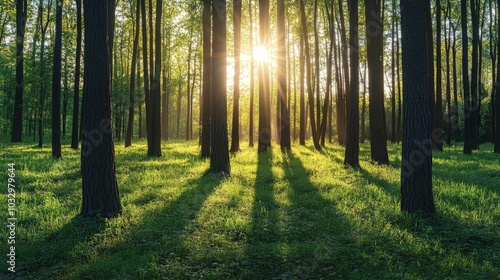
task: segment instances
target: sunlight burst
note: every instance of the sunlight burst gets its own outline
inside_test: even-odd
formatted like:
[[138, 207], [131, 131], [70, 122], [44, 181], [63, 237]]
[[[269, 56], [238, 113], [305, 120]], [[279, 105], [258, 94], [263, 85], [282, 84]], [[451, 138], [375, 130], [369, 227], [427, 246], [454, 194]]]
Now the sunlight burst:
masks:
[[270, 55], [266, 48], [264, 47], [255, 47], [254, 50], [254, 56], [258, 62], [263, 63], [261, 62], [266, 62], [266, 63], [270, 61]]

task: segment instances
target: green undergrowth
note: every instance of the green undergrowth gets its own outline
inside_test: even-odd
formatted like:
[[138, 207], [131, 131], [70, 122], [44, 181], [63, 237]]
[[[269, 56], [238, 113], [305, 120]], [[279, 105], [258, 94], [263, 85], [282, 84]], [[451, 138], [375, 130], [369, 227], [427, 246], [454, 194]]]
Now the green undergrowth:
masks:
[[361, 144], [361, 166], [357, 169], [345, 169], [343, 164], [344, 148], [330, 144], [321, 152], [315, 151], [311, 142], [306, 146], [293, 145], [291, 152], [282, 153], [278, 146], [273, 146], [267, 153], [258, 154], [255, 148], [244, 147], [242, 152], [230, 155], [232, 173], [230, 177], [207, 173], [209, 159], [200, 159], [197, 141], [164, 143], [162, 147], [163, 157], [147, 158], [145, 141], [136, 142], [126, 150], [121, 142], [116, 145], [117, 174], [123, 214], [111, 219], [86, 219], [78, 217], [81, 199], [80, 153], [63, 146], [63, 159], [52, 159], [50, 148], [39, 150], [32, 144], [0, 144], [1, 181], [3, 186], [0, 197], [2, 222], [7, 219], [7, 163], [15, 163], [17, 197], [16, 274], [8, 273], [6, 264], [7, 228], [1, 228], [1, 279], [321, 279], [435, 279], [454, 278], [477, 279], [500, 279], [500, 157], [491, 152], [493, 146], [485, 145], [471, 156], [462, 156], [459, 144], [434, 154], [434, 197], [438, 213], [426, 218], [399, 212], [400, 145], [389, 143], [391, 166], [379, 166], [370, 163], [369, 144]]

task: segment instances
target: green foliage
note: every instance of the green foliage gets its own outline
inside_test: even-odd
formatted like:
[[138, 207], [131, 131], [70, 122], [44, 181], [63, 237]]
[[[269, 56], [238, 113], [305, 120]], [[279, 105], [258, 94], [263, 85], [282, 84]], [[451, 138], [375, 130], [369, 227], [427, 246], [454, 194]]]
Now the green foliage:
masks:
[[[255, 148], [248, 148], [232, 157], [232, 177], [226, 178], [205, 172], [209, 166], [209, 161], [200, 159], [197, 141], [163, 144], [164, 157], [153, 159], [146, 157], [146, 141], [135, 141], [133, 148], [123, 149], [121, 143], [116, 144], [117, 175], [124, 213], [117, 218], [86, 220], [77, 217], [80, 208], [81, 182], [79, 171], [80, 152], [64, 148], [62, 160], [53, 160], [49, 149], [39, 150], [28, 144], [0, 144], [0, 165], [7, 169], [7, 163], [14, 162], [16, 166], [16, 185], [18, 190], [17, 276], [24, 279], [160, 279], [315, 279], [444, 278], [495, 279], [500, 273], [499, 191], [497, 183], [499, 179], [498, 159], [489, 145], [471, 156], [461, 155], [461, 147], [447, 147], [443, 153], [436, 153], [434, 161], [434, 190], [438, 213], [429, 219], [399, 212], [400, 145], [389, 145], [391, 167], [370, 165], [369, 145], [361, 144], [361, 169], [343, 169], [343, 147], [331, 145], [319, 153], [311, 146], [293, 146], [292, 151], [284, 154], [276, 147], [259, 157]], [[4, 183], [8, 175], [5, 170], [0, 177]], [[6, 201], [6, 193], [1, 192], [0, 201]], [[6, 211], [1, 211], [0, 218], [5, 221]], [[2, 227], [0, 235], [6, 237], [6, 228]], [[0, 278], [8, 276], [3, 269]], [[5, 254], [0, 260], [5, 263]]]

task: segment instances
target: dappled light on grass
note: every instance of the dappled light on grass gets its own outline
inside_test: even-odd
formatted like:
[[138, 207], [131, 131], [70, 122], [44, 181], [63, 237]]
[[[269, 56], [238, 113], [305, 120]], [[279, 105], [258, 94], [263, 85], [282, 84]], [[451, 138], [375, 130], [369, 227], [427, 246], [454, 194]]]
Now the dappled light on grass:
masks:
[[[80, 211], [81, 185], [78, 160], [81, 152], [63, 148], [63, 159], [54, 161], [46, 151], [33, 152], [28, 145], [8, 145], [0, 151], [2, 165], [13, 159], [19, 167], [17, 178], [22, 189], [19, 206], [19, 275], [24, 278], [59, 279], [103, 278], [111, 275], [117, 279], [158, 278], [264, 279], [277, 278], [405, 278], [440, 278], [449, 277], [492, 278], [498, 276], [500, 236], [499, 229], [500, 205], [497, 157], [485, 149], [469, 159], [453, 149], [434, 155], [434, 190], [438, 213], [429, 219], [399, 212], [399, 169], [400, 145], [389, 144], [391, 167], [370, 164], [369, 144], [361, 145], [360, 168], [352, 169], [343, 167], [343, 147], [329, 144], [322, 152], [316, 152], [313, 146], [293, 146], [291, 151], [282, 153], [278, 147], [271, 147], [268, 152], [258, 154], [255, 148], [244, 148], [242, 152], [231, 158], [232, 174], [229, 178], [207, 172], [210, 160], [200, 158], [197, 141], [162, 144], [163, 156], [159, 158], [146, 157], [146, 142], [137, 140], [131, 148], [116, 147], [118, 183], [123, 206], [123, 215], [110, 219], [82, 220], [75, 218]], [[470, 170], [470, 160], [482, 168]]]

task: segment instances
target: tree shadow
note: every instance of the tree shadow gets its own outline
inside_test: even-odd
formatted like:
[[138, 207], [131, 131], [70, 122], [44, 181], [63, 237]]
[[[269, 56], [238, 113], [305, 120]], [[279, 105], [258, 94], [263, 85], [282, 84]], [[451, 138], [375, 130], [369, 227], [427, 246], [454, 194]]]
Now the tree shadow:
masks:
[[392, 183], [389, 181], [383, 178], [377, 177], [373, 175], [369, 172], [360, 166], [356, 170], [358, 171], [362, 178], [364, 178], [368, 183], [372, 183], [376, 186], [382, 189], [388, 194], [395, 198], [399, 198], [400, 193], [400, 189]]
[[287, 276], [294, 279], [321, 278], [331, 278], [333, 274], [337, 278], [349, 277], [350, 273], [355, 270], [360, 261], [352, 258], [352, 250], [356, 250], [352, 237], [346, 217], [337, 209], [334, 201], [327, 199], [319, 193], [318, 188], [310, 181], [310, 175], [299, 158], [290, 151], [283, 154], [283, 161], [284, 179], [290, 186], [289, 197], [291, 204], [286, 213], [285, 237], [289, 250], [287, 257], [291, 259], [288, 268], [290, 272]]
[[[246, 265], [250, 271], [256, 271], [266, 278], [271, 278], [276, 275], [276, 268], [283, 266], [284, 260], [280, 254], [278, 245], [280, 240], [279, 207], [275, 201], [274, 190], [275, 179], [272, 170], [272, 165], [273, 151], [272, 148], [258, 154], [258, 161], [257, 172], [254, 187], [254, 194], [252, 210], [251, 231], [248, 235], [248, 243], [245, 254], [247, 264]], [[245, 277], [251, 278], [251, 274]]]

